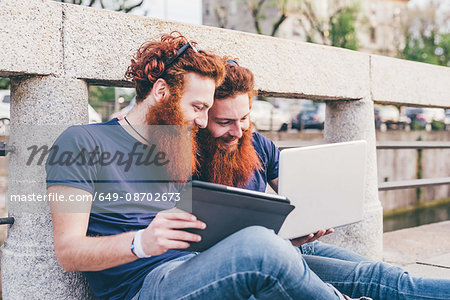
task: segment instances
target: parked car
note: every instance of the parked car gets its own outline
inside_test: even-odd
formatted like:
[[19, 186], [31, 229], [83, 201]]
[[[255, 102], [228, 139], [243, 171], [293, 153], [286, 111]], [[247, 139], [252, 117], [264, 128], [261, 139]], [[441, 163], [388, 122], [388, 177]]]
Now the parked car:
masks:
[[391, 105], [381, 105], [379, 106], [375, 106], [374, 110], [375, 120], [375, 128], [384, 131], [395, 128], [398, 129], [409, 129], [411, 121], [409, 117], [403, 112], [401, 113], [395, 106]]
[[252, 103], [252, 108], [250, 114], [251, 119], [254, 131], [270, 131], [272, 130], [285, 131], [288, 129], [288, 125], [290, 121], [290, 116], [289, 112], [284, 111], [280, 109], [275, 108], [271, 103], [266, 101], [254, 100]]
[[303, 104], [301, 109], [297, 115], [292, 121], [291, 127], [294, 129], [301, 130], [311, 128], [323, 130], [324, 126], [326, 105], [325, 103], [315, 103], [311, 101], [308, 101]]
[[133, 98], [127, 106], [121, 109], [121, 110], [110, 115], [109, 119], [111, 120], [112, 119], [117, 118], [121, 121], [136, 104], [136, 99], [134, 96]]
[[412, 107], [408, 107], [406, 111], [406, 115], [410, 118], [412, 123], [414, 122], [421, 127], [424, 127], [428, 131], [432, 129], [432, 121], [436, 121], [445, 123], [446, 114], [444, 109], [436, 108], [430, 108]]
[[88, 106], [88, 111], [89, 123], [101, 123], [102, 121], [102, 117], [89, 103]]
[[10, 122], [10, 91], [8, 90], [0, 90], [0, 135], [5, 135]]
[[[0, 135], [6, 135], [6, 129], [10, 123], [10, 90], [0, 90]], [[94, 108], [90, 104], [88, 107], [89, 123], [98, 123], [102, 122], [102, 118], [100, 114], [96, 112]]]

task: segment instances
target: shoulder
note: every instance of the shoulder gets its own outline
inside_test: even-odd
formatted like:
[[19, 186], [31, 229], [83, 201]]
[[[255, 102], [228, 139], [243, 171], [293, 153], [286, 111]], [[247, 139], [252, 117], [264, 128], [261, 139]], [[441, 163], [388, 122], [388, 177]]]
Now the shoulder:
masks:
[[87, 125], [73, 125], [64, 130], [61, 134], [57, 139], [55, 143], [58, 143], [67, 142], [71, 140], [84, 139], [89, 137], [90, 135], [88, 130], [86, 130]]
[[258, 152], [265, 151], [270, 151], [274, 148], [276, 148], [276, 147], [272, 140], [256, 132], [254, 132], [252, 137], [252, 141], [256, 151]]
[[55, 142], [55, 144], [76, 143], [92, 143], [96, 141], [99, 137], [103, 135], [107, 135], [107, 132], [105, 132], [105, 128], [109, 128], [101, 125], [119, 125], [116, 119], [102, 123], [91, 124], [83, 125], [74, 125], [69, 127], [65, 130], [60, 135]]

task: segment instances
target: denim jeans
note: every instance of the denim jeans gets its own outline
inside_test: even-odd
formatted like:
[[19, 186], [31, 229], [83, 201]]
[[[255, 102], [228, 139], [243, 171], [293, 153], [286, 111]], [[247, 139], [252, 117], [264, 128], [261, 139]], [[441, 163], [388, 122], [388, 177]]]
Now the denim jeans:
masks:
[[411, 276], [402, 269], [382, 262], [375, 262], [341, 248], [318, 242], [310, 243], [302, 246], [303, 256], [299, 249], [292, 246], [289, 241], [283, 240], [265, 228], [254, 226], [240, 231], [225, 239], [211, 248], [199, 254], [191, 254], [166, 263], [155, 269], [147, 275], [137, 299], [256, 299], [339, 299], [338, 295], [325, 283], [330, 283], [343, 293], [353, 297], [367, 296], [376, 299], [450, 299], [450, 280], [427, 279]]
[[138, 299], [150, 299], [154, 300], [163, 299], [205, 299], [209, 300], [220, 299], [249, 299], [253, 294], [256, 299], [310, 299], [340, 299], [335, 290], [318, 278], [309, 268], [295, 247], [266, 228], [253, 225], [230, 236], [204, 252], [197, 254], [191, 254], [166, 263], [156, 268], [147, 275], [139, 294]]
[[319, 242], [313, 242], [301, 246], [304, 259], [312, 271], [324, 281], [331, 284], [344, 294], [354, 297], [366, 296], [375, 299], [412, 299], [416, 300], [429, 299], [450, 299], [450, 280], [423, 278], [417, 276], [413, 276], [401, 268], [382, 262], [376, 262], [345, 249]]
[[371, 260], [354, 252], [345, 249], [329, 244], [324, 243], [317, 241], [311, 243], [307, 243], [299, 247], [301, 250], [302, 254], [306, 255], [310, 255], [319, 256], [338, 259], [348, 261], [358, 262], [367, 261], [371, 261]]

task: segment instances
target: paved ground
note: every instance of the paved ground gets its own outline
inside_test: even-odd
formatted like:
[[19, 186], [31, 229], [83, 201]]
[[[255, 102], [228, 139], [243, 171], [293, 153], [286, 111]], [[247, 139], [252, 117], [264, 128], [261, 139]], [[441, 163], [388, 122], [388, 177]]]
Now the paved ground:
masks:
[[450, 220], [444, 222], [436, 223], [385, 233], [383, 238], [384, 246], [384, 261], [402, 266], [411, 273], [426, 277], [450, 279]]

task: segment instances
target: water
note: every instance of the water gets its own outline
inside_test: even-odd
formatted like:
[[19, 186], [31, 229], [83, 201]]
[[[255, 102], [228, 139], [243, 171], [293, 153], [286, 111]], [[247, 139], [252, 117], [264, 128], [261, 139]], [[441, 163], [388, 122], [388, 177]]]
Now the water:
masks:
[[405, 228], [414, 227], [426, 224], [434, 223], [443, 221], [450, 220], [450, 203], [444, 203], [430, 207], [424, 207], [416, 209], [412, 211], [405, 212], [389, 216], [384, 218], [383, 222], [383, 226], [384, 232], [388, 232]]

